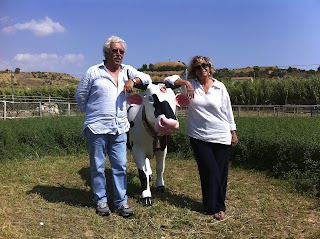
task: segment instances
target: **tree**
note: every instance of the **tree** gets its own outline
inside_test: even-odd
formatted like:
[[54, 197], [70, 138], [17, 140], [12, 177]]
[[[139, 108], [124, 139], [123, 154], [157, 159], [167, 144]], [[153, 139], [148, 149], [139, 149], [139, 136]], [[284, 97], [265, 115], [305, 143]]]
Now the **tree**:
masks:
[[19, 74], [20, 72], [20, 68], [16, 68], [14, 72], [14, 73]]
[[147, 64], [143, 64], [142, 66], [142, 70], [147, 70], [148, 68]]
[[154, 65], [153, 64], [149, 64], [149, 68], [152, 72], [154, 69]]

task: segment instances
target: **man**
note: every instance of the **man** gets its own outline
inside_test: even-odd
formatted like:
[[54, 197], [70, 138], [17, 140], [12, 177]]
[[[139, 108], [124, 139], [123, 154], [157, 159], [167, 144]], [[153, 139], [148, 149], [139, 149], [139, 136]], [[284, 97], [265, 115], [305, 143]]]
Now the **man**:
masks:
[[147, 84], [151, 83], [151, 79], [149, 75], [138, 71], [129, 65], [122, 64], [123, 59], [126, 49], [126, 44], [124, 40], [116, 36], [112, 36], [106, 40], [103, 46], [103, 52], [105, 60], [101, 63], [90, 67], [79, 83], [75, 95], [76, 100], [80, 110], [86, 113], [83, 128], [83, 134], [86, 138], [88, 144], [90, 157], [91, 185], [97, 214], [103, 216], [108, 216], [111, 212], [108, 205], [107, 181], [105, 174], [105, 170], [106, 156], [108, 155], [112, 171], [114, 195], [114, 204], [122, 217], [130, 217], [133, 213], [133, 209], [127, 204], [127, 181], [126, 150], [127, 132], [130, 127], [127, 117], [126, 106], [126, 100], [128, 93], [132, 92], [134, 84]]

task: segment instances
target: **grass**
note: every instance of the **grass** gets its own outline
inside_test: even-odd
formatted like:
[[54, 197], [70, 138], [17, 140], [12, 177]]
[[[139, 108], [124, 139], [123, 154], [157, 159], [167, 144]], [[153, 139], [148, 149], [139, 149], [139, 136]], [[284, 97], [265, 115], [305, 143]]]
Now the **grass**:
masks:
[[[137, 201], [140, 190], [138, 175], [132, 159], [129, 153], [128, 158], [128, 189], [129, 203], [134, 207], [135, 213], [133, 217], [129, 219], [122, 218], [115, 211], [108, 217], [99, 217], [92, 206], [90, 186], [90, 174], [87, 154], [79, 157], [48, 157], [32, 160], [0, 162], [0, 238], [21, 238], [25, 239], [50, 238], [115, 238], [144, 238], [157, 239], [186, 238], [314, 238], [320, 238], [320, 214], [319, 201], [292, 192], [285, 182], [269, 178], [262, 173], [235, 168], [230, 168], [227, 196], [227, 216], [225, 220], [218, 221], [209, 216], [202, 214], [201, 193], [197, 168], [194, 160], [183, 160], [167, 158], [165, 177], [167, 192], [163, 194], [157, 194], [152, 186], [154, 201], [153, 207], [143, 207]], [[150, 162], [155, 170], [155, 159]], [[109, 164], [106, 175], [110, 176]]]

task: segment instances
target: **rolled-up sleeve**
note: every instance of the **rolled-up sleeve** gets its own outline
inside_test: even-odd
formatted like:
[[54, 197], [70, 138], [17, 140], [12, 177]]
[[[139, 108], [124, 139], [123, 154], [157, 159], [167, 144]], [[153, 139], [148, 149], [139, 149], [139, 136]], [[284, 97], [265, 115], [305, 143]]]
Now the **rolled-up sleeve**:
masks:
[[129, 78], [133, 78], [137, 77], [140, 78], [140, 79], [144, 86], [145, 85], [149, 84], [153, 81], [152, 80], [149, 74], [147, 74], [143, 72], [139, 71], [132, 67], [128, 65], [126, 65], [126, 66], [128, 70], [128, 72]]
[[181, 77], [178, 75], [171, 75], [173, 76], [169, 76], [164, 79], [165, 84], [166, 83], [170, 83], [168, 84], [174, 85], [175, 81], [179, 79]]

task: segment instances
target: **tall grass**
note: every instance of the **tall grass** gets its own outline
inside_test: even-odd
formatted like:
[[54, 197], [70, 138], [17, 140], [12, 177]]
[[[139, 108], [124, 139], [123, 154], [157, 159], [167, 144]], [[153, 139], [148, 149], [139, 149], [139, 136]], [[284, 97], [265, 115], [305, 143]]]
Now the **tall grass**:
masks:
[[82, 124], [82, 117], [45, 117], [41, 118], [18, 119], [2, 121], [0, 125], [0, 160], [8, 160], [26, 158], [42, 157], [50, 155], [53, 156], [77, 154], [86, 152], [86, 144], [85, 139], [81, 136]]
[[[319, 195], [320, 189], [320, 133], [320, 118], [316, 117], [282, 117], [246, 118], [237, 117], [236, 121], [238, 128], [239, 145], [232, 150], [231, 163], [236, 166], [264, 171], [271, 176], [287, 180], [293, 184], [298, 191], [314, 196]], [[21, 119], [0, 122], [0, 160], [4, 161], [8, 160], [26, 158], [40, 158], [46, 156], [52, 156], [77, 155], [87, 152], [87, 147], [85, 139], [81, 134], [83, 120], [83, 116], [78, 116], [74, 117], [56, 117]], [[176, 158], [185, 159], [192, 158], [193, 156], [185, 128], [185, 118], [180, 118], [180, 131], [176, 134], [168, 138], [168, 152]]]

